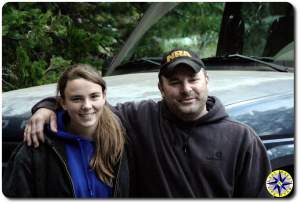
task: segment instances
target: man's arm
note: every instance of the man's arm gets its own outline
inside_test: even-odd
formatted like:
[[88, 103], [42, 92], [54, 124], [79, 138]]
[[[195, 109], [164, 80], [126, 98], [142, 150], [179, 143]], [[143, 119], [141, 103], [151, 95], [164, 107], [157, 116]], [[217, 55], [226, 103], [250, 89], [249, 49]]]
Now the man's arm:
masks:
[[50, 123], [51, 130], [55, 132], [57, 131], [57, 129], [56, 116], [55, 111], [58, 107], [55, 97], [50, 97], [52, 98], [48, 98], [44, 99], [36, 104], [32, 109], [32, 113], [33, 113], [32, 117], [29, 119], [26, 125], [24, 132], [24, 143], [25, 141], [29, 147], [33, 142], [35, 148], [39, 146], [39, 141], [45, 142], [44, 141], [44, 125]]
[[[44, 125], [50, 123], [51, 130], [55, 132], [57, 131], [56, 115], [55, 112], [60, 107], [55, 97], [48, 97], [38, 102], [32, 109], [32, 114], [33, 114], [27, 123], [24, 132], [24, 143], [25, 141], [29, 147], [33, 142], [34, 147], [38, 147], [40, 141], [44, 142]], [[110, 106], [112, 105], [107, 104], [112, 110], [115, 113], [119, 116], [125, 127], [127, 129], [128, 125], [126, 126], [128, 119], [126, 113], [130, 111], [129, 104], [134, 107], [134, 103], [127, 103], [125, 104], [119, 104], [117, 108]]]
[[55, 97], [48, 97], [43, 99], [33, 106], [31, 110], [32, 114], [33, 114], [38, 111], [38, 109], [42, 108], [46, 108], [53, 111], [54, 112], [56, 111], [59, 106]]

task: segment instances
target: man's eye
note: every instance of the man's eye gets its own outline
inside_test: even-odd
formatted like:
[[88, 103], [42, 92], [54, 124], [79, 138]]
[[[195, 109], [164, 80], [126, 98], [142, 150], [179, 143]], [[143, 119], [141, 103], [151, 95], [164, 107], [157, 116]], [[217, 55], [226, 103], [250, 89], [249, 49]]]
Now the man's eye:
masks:
[[177, 81], [170, 81], [169, 84], [172, 85], [177, 85], [181, 82]]
[[193, 78], [189, 81], [194, 82], [196, 82], [200, 80], [199, 78]]

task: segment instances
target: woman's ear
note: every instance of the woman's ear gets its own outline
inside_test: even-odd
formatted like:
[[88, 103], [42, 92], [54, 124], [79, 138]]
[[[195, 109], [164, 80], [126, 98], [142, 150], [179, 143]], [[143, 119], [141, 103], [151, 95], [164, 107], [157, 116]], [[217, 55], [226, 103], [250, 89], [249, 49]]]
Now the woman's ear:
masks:
[[104, 90], [103, 93], [103, 97], [106, 101], [106, 90]]
[[57, 98], [58, 102], [63, 109], [66, 110], [67, 110], [66, 103], [65, 105], [65, 100], [61, 97], [59, 97]]

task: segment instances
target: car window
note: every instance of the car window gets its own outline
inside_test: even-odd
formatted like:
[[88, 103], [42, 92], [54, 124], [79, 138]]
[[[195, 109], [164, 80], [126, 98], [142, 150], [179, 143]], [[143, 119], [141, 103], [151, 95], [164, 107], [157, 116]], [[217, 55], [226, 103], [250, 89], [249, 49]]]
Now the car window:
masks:
[[182, 47], [191, 49], [201, 54], [201, 58], [206, 58], [218, 56], [225, 56], [238, 53], [243, 55], [268, 58], [283, 65], [294, 66], [294, 46], [289, 46], [294, 40], [294, 11], [292, 6], [288, 3], [281, 2], [277, 3], [251, 2], [240, 3], [200, 2], [188, 3], [180, 3], [172, 10], [164, 16], [153, 26], [149, 29], [143, 37], [125, 58], [124, 62], [147, 57], [157, 57], [162, 53], [175, 47]]
[[147, 32], [135, 48], [130, 59], [135, 58], [160, 56], [162, 52], [172, 49], [175, 47], [183, 47], [192, 49], [198, 53], [202, 53], [202, 57], [208, 57], [215, 56], [217, 45], [217, 41], [224, 8], [224, 3], [202, 3], [198, 2], [192, 3], [180, 3], [171, 11], [162, 18], [153, 26]]
[[274, 4], [266, 3], [260, 4], [243, 4], [241, 11], [242, 18], [244, 22], [245, 31], [244, 38], [245, 45], [243, 50], [243, 54], [247, 55], [251, 55], [269, 57], [273, 57], [284, 47], [294, 40], [293, 31], [294, 18], [293, 13], [293, 9], [291, 5], [287, 3], [272, 3]]

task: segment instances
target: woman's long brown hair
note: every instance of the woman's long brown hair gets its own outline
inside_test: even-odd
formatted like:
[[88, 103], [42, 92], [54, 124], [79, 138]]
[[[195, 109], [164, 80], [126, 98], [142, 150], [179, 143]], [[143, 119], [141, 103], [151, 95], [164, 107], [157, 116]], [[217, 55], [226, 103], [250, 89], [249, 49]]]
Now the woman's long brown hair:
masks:
[[[114, 185], [113, 184], [113, 180], [115, 176], [114, 168], [120, 159], [122, 153], [124, 148], [125, 139], [124, 135], [124, 131], [120, 122], [116, 115], [111, 111], [109, 107], [105, 104], [102, 111], [94, 137], [95, 143], [95, 151], [93, 157], [90, 162], [90, 166], [94, 169], [98, 177], [105, 183], [110, 186]], [[66, 87], [68, 81], [75, 79], [82, 78], [84, 79], [100, 85], [102, 88], [102, 92], [105, 93], [106, 91], [106, 84], [99, 72], [95, 70], [92, 66], [85, 64], [76, 64], [67, 69], [61, 76], [58, 82], [57, 89], [57, 95], [60, 95], [64, 100], [64, 91]]]

